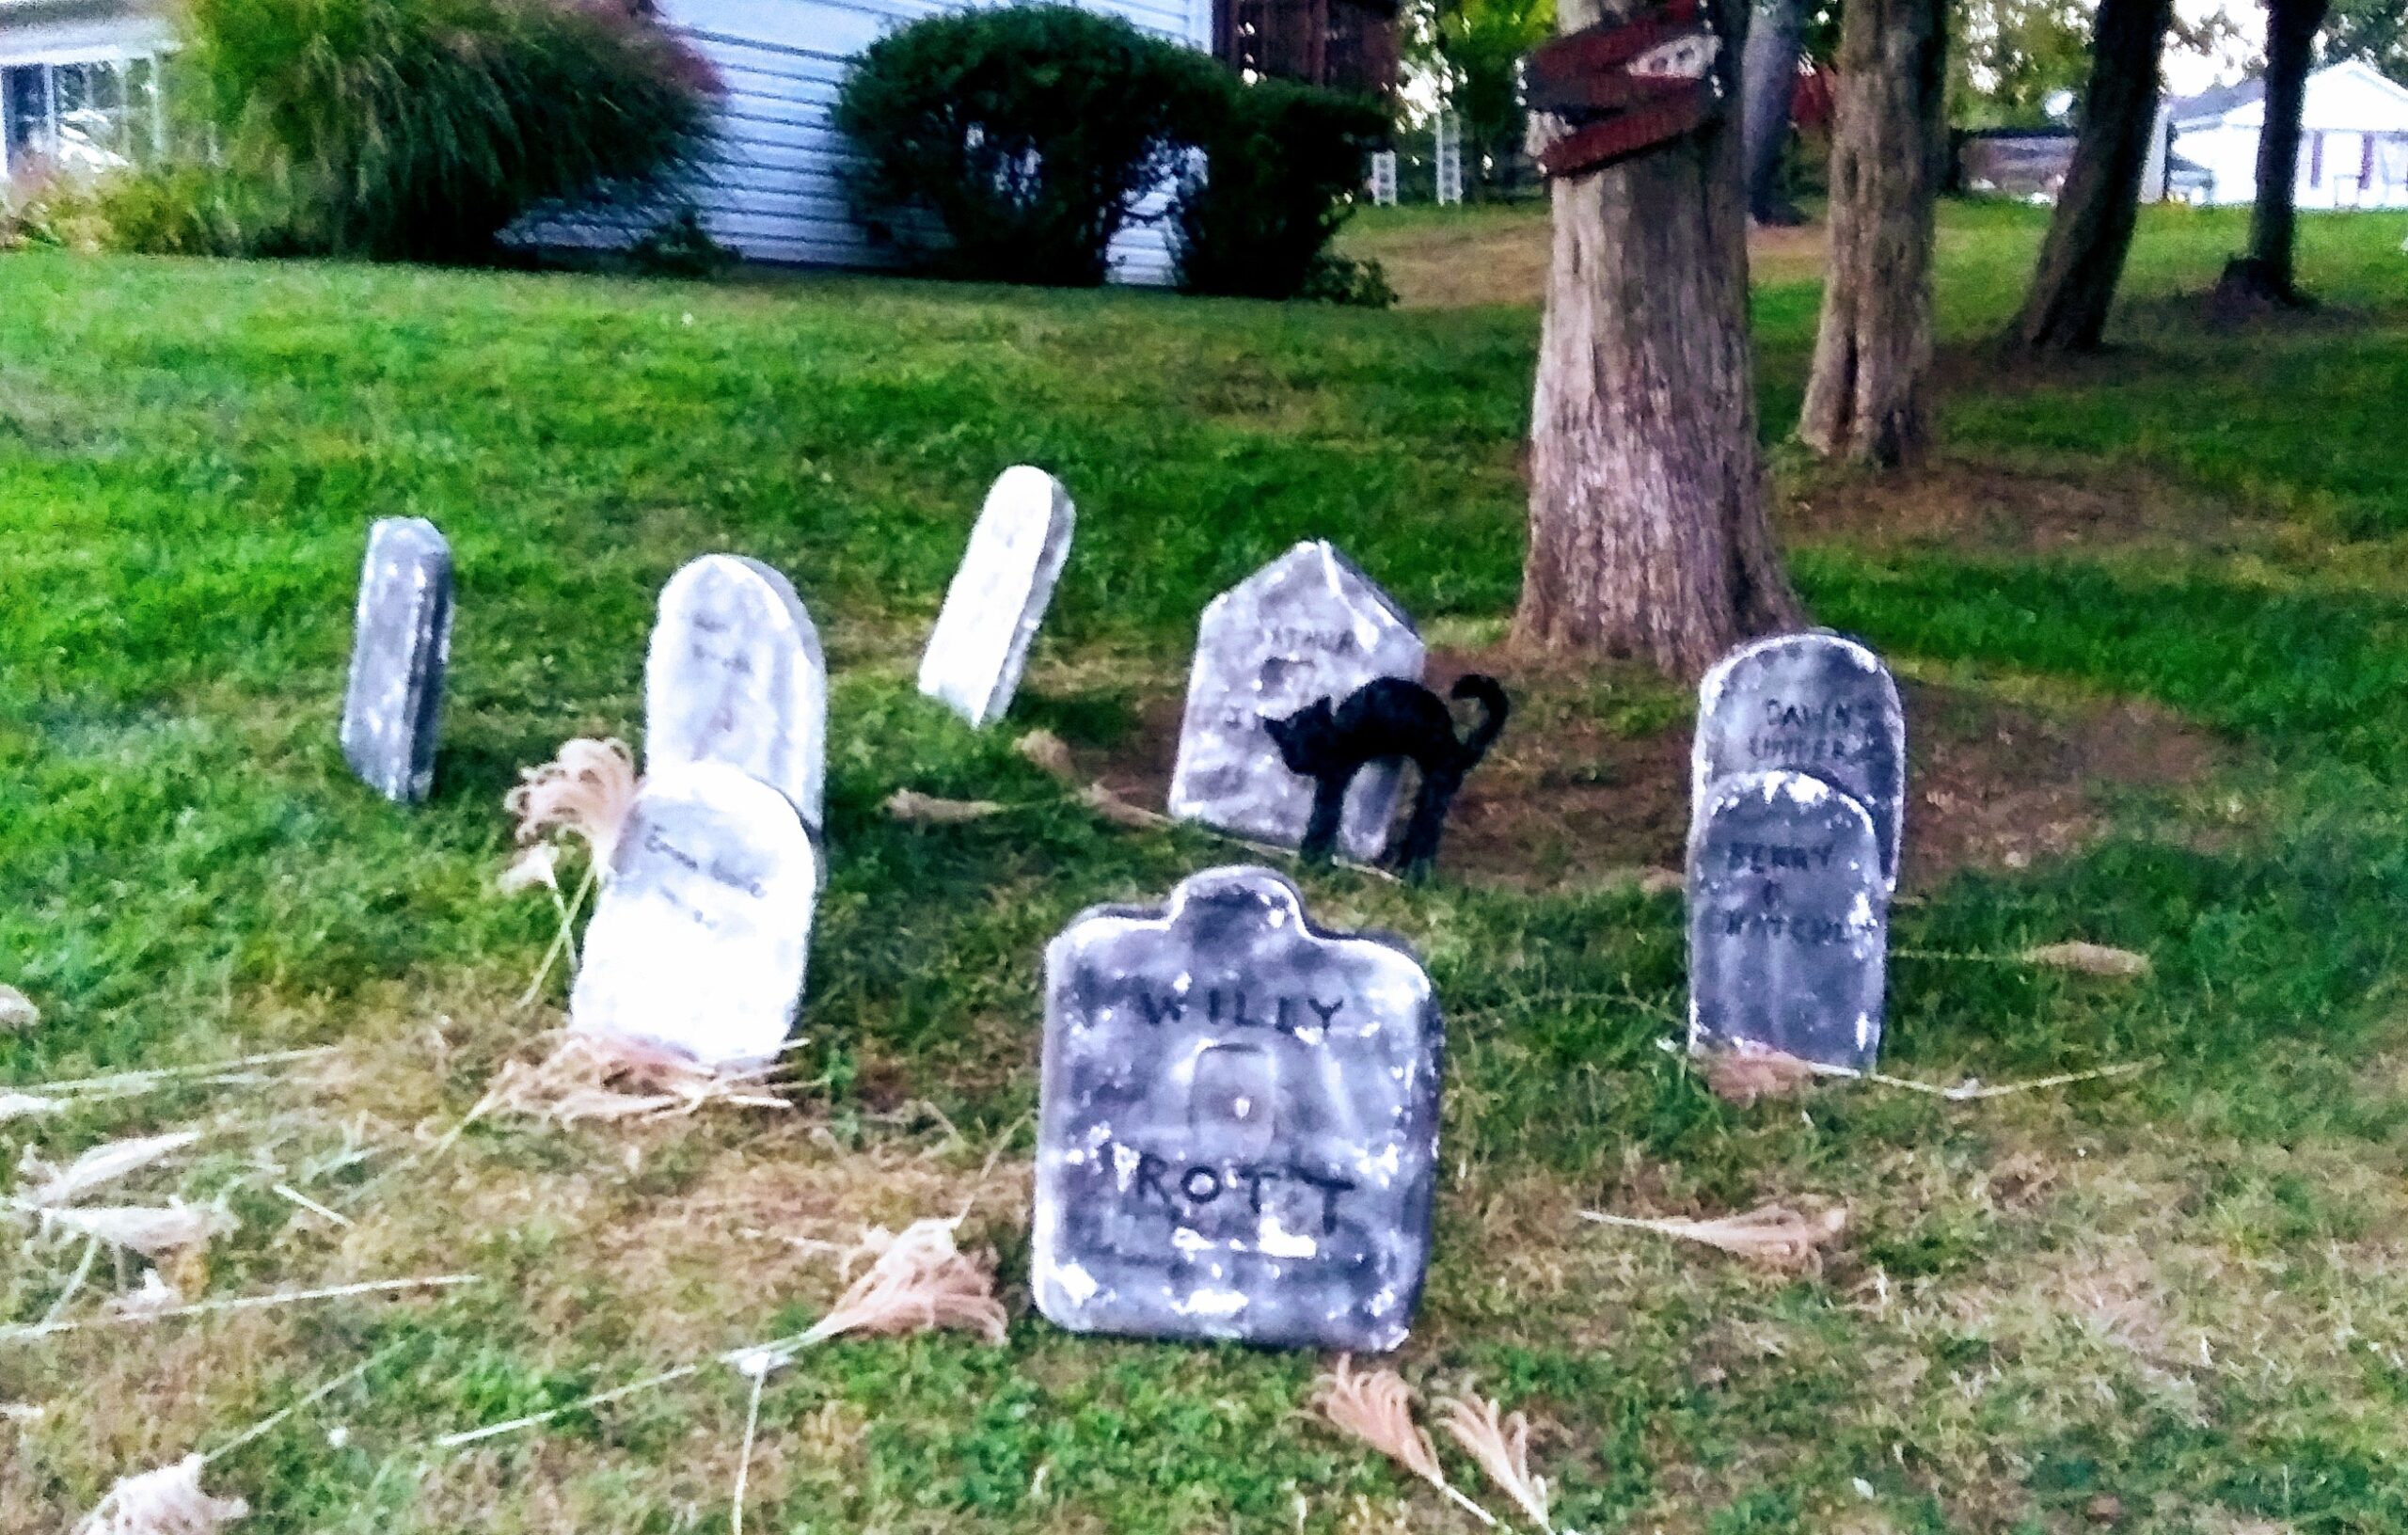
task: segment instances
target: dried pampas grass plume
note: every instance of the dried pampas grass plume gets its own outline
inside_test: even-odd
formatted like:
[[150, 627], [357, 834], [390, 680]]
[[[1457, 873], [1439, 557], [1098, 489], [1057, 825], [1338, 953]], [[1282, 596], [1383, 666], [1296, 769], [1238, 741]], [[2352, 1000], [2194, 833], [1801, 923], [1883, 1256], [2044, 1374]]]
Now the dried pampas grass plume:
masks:
[[931, 1218], [915, 1221], [897, 1237], [879, 1227], [866, 1234], [851, 1258], [875, 1255], [871, 1267], [846, 1290], [826, 1317], [793, 1342], [802, 1348], [845, 1334], [894, 1335], [944, 1329], [974, 1332], [997, 1347], [1006, 1342], [1007, 1316], [994, 1290], [995, 1257], [990, 1250], [965, 1256], [954, 1243], [955, 1220]]
[[2149, 974], [2153, 965], [2147, 955], [2124, 949], [2078, 941], [2034, 947], [2020, 955], [2025, 963], [2107, 977], [2134, 978]]
[[1814, 1064], [1782, 1052], [1767, 1050], [1719, 1050], [1703, 1057], [1701, 1068], [1710, 1091], [1722, 1100], [1745, 1108], [1763, 1098], [1779, 1098], [1793, 1095], [1820, 1075]]
[[1375, 1449], [1491, 1527], [1496, 1518], [1448, 1481], [1428, 1434], [1414, 1421], [1412, 1388], [1396, 1373], [1381, 1369], [1359, 1374], [1353, 1369], [1350, 1355], [1342, 1355], [1334, 1370], [1315, 1377], [1310, 1406], [1339, 1431]]
[[1823, 1248], [1845, 1231], [1849, 1217], [1846, 1206], [1837, 1206], [1812, 1217], [1775, 1202], [1743, 1213], [1707, 1221], [1638, 1218], [1596, 1211], [1581, 1211], [1583, 1218], [1594, 1222], [1647, 1231], [1703, 1243], [1764, 1267], [1793, 1272], [1819, 1269]]
[[19, 1197], [21, 1205], [37, 1209], [55, 1209], [71, 1203], [97, 1190], [198, 1142], [198, 1132], [182, 1131], [107, 1143], [85, 1152], [64, 1169], [52, 1168], [28, 1147], [19, 1163], [23, 1174], [42, 1179]]
[[219, 1499], [209, 1496], [199, 1485], [205, 1458], [196, 1453], [170, 1466], [119, 1480], [76, 1530], [76, 1535], [210, 1535], [226, 1524], [245, 1518], [250, 1511], [242, 1499]]
[[882, 804], [889, 818], [907, 824], [946, 825], [972, 822], [1001, 814], [1006, 807], [991, 800], [961, 800], [927, 796], [907, 788], [898, 788]]
[[620, 740], [579, 737], [563, 742], [555, 760], [521, 771], [522, 783], [505, 795], [504, 808], [519, 821], [515, 836], [522, 845], [534, 843], [551, 834], [574, 835], [587, 842], [595, 868], [607, 870], [640, 785], [632, 753]]
[[1437, 1403], [1442, 1424], [1451, 1438], [1476, 1460], [1489, 1479], [1546, 1535], [1554, 1535], [1549, 1511], [1549, 1494], [1545, 1480], [1530, 1472], [1529, 1462], [1529, 1423], [1520, 1411], [1501, 1418], [1499, 1402], [1475, 1394], [1466, 1399], [1441, 1398]]
[[166, 1207], [106, 1206], [43, 1210], [40, 1213], [44, 1228], [55, 1227], [81, 1234], [138, 1254], [156, 1262], [182, 1259], [188, 1266], [203, 1253], [210, 1239], [227, 1227], [230, 1220], [222, 1211], [173, 1201]]
[[509, 1061], [463, 1125], [499, 1112], [570, 1126], [584, 1120], [610, 1122], [689, 1116], [709, 1107], [785, 1109], [792, 1105], [766, 1090], [763, 1072], [721, 1073], [676, 1053], [631, 1040], [582, 1032], [561, 1035], [555, 1048], [540, 1062]]
[[1066, 743], [1051, 731], [1037, 728], [1021, 736], [1015, 746], [1019, 754], [1050, 776], [1067, 783], [1075, 783], [1077, 773]]

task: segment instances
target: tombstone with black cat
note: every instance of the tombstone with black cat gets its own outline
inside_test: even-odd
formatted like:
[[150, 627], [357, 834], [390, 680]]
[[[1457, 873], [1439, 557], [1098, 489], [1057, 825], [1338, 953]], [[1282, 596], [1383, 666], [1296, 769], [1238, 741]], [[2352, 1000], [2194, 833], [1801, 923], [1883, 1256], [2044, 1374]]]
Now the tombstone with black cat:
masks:
[[[1173, 819], [1199, 821], [1235, 834], [1291, 848], [1302, 844], [1310, 818], [1315, 784], [1289, 768], [1264, 725], [1323, 700], [1342, 700], [1377, 676], [1419, 680], [1427, 657], [1424, 644], [1404, 610], [1345, 556], [1325, 541], [1304, 542], [1210, 603], [1201, 619], [1168, 804]], [[1344, 803], [1338, 847], [1358, 862], [1377, 859], [1386, 846], [1401, 778], [1395, 762], [1375, 764], [1355, 777]]]
[[1689, 847], [1690, 1048], [1694, 1052], [1776, 1052], [1820, 1064], [1865, 1071], [1877, 1063], [1882, 1027], [1889, 894], [1875, 823], [1852, 797], [1810, 775], [1779, 769], [1719, 779], [1703, 803]]
[[432, 523], [420, 518], [388, 518], [376, 521], [370, 532], [357, 598], [355, 637], [340, 736], [345, 758], [359, 777], [389, 800], [407, 803], [424, 800], [432, 788], [452, 622], [452, 562], [448, 543]]
[[1442, 1070], [1442, 1025], [1428, 977], [1403, 942], [1386, 935], [1329, 933], [1311, 925], [1295, 886], [1267, 869], [1228, 866], [1183, 880], [1164, 908], [1101, 907], [1080, 916], [1050, 945], [1033, 1243], [1035, 1298], [1046, 1317], [1069, 1330], [1144, 1337], [1231, 1339], [1269, 1345], [1385, 1352], [1404, 1340], [1429, 1258]]
[[1894, 888], [1899, 867], [1906, 775], [1906, 731], [1898, 689], [1887, 667], [1870, 648], [1833, 632], [1817, 631], [1768, 637], [1735, 649], [1708, 673], [1701, 687], [1692, 768], [1692, 831], [1696, 830], [1714, 783], [1735, 774], [1784, 768], [1819, 777], [1856, 799], [1871, 815], [1881, 850], [1880, 867], [1885, 881]]
[[1481, 761], [1504, 727], [1511, 703], [1496, 678], [1469, 673], [1457, 680], [1448, 697], [1476, 704], [1481, 715], [1467, 736], [1459, 737], [1448, 700], [1416, 682], [1395, 677], [1375, 678], [1341, 700], [1321, 700], [1288, 717], [1267, 720], [1264, 724], [1289, 769], [1312, 781], [1316, 788], [1300, 852], [1307, 860], [1325, 859], [1333, 853], [1346, 794], [1355, 778], [1377, 766], [1411, 762], [1419, 779], [1413, 810], [1388, 860], [1417, 879], [1434, 867], [1446, 818], [1468, 773]]

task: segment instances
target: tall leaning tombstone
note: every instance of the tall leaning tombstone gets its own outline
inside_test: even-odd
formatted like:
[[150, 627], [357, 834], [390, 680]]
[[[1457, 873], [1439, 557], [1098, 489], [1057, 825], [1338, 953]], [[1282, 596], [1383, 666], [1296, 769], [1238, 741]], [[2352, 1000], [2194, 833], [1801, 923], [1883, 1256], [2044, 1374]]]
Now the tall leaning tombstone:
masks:
[[612, 853], [571, 996], [571, 1029], [670, 1051], [714, 1069], [751, 1069], [776, 1057], [788, 1037], [803, 988], [818, 879], [817, 859], [810, 837], [788, 797], [738, 768], [711, 761], [654, 769], [645, 779]]
[[1882, 1027], [1889, 895], [1875, 822], [1856, 799], [1814, 777], [1780, 769], [1724, 778], [1711, 791], [1689, 848], [1690, 1047], [1693, 1052], [1772, 1051], [1825, 1065], [1867, 1071], [1877, 1063]]
[[1906, 776], [1906, 731], [1898, 689], [1886, 665], [1863, 644], [1826, 630], [1774, 636], [1741, 646], [1714, 666], [1702, 684], [1692, 769], [1692, 832], [1716, 783], [1735, 774], [1785, 768], [1819, 777], [1855, 799], [1872, 816], [1880, 844], [1882, 878], [1894, 889], [1899, 868]]
[[663, 590], [646, 666], [646, 762], [650, 770], [708, 761], [736, 767], [784, 793], [815, 832], [823, 822], [828, 679], [819, 636], [789, 580], [775, 568], [748, 558], [716, 553], [696, 559], [679, 570]]
[[1029, 466], [1017, 466], [999, 476], [985, 502], [922, 659], [917, 685], [923, 694], [945, 703], [975, 728], [983, 728], [1006, 714], [1025, 667], [1029, 652], [1069, 553], [1075, 512], [1065, 487], [1050, 474]]
[[411, 804], [425, 799], [432, 788], [452, 632], [453, 602], [452, 562], [448, 543], [433, 524], [421, 518], [387, 518], [371, 528], [358, 592], [355, 636], [340, 739], [346, 758], [358, 776], [390, 800]]
[[1365, 1351], [1387, 1351], [1405, 1339], [1429, 1263], [1444, 1039], [1429, 978], [1401, 940], [1324, 932], [1310, 924], [1295, 886], [1265, 868], [1228, 866], [1191, 876], [1162, 909], [1102, 906], [1079, 917], [1049, 946], [1033, 1244], [1036, 1304], [1052, 1321], [1071, 1331]]
[[[1263, 724], [1325, 698], [1340, 701], [1378, 676], [1421, 679], [1426, 658], [1425, 645], [1403, 609], [1331, 544], [1308, 540], [1212, 601], [1201, 619], [1167, 809], [1174, 819], [1196, 820], [1239, 835], [1292, 848], [1301, 843], [1310, 814], [1314, 783], [1289, 770]], [[1399, 789], [1399, 764], [1371, 765], [1356, 777], [1346, 802], [1339, 847], [1353, 859], [1370, 862], [1384, 851]]]

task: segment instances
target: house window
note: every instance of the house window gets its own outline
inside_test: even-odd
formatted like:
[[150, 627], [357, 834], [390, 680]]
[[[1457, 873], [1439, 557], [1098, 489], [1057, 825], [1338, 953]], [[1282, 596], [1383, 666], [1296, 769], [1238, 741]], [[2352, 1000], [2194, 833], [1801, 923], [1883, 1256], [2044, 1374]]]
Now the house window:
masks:
[[128, 166], [141, 155], [164, 147], [165, 132], [156, 59], [140, 57], [24, 64], [0, 68], [0, 174], [14, 177], [53, 169], [89, 174]]

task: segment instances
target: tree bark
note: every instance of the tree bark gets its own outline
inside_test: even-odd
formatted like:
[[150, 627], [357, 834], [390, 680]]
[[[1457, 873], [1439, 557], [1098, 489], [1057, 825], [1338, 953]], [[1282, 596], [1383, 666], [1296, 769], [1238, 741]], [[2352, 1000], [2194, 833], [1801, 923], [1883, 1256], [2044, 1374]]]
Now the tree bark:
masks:
[[2075, 150], [2025, 301], [2007, 339], [2010, 345], [2030, 352], [2083, 352], [2099, 347], [2135, 228], [2141, 183], [2158, 127], [2161, 55], [2172, 18], [2174, 0], [2101, 0], [2094, 26], [2094, 55]]
[[1818, 453], [1887, 467], [1918, 459], [1928, 444], [1927, 392], [1933, 355], [1932, 261], [1937, 201], [1945, 147], [1946, 0], [1849, 0], [1843, 13], [1838, 87], [1830, 164], [1830, 253], [1816, 347], [1799, 423], [1799, 436]]
[[[1746, 215], [1738, 171], [1739, 136], [1727, 122], [1634, 160], [1553, 182], [1553, 249], [1534, 400], [1529, 546], [1514, 641], [1535, 648], [1643, 657], [1673, 675], [1692, 680], [1744, 637], [1799, 625], [1802, 614], [1773, 542], [1757, 419], [1748, 305]], [[1724, 43], [1716, 64], [1729, 99], [1746, 8], [1730, 4], [1711, 8]], [[1604, 19], [1599, 0], [1561, 0], [1559, 24], [1569, 33]]]
[[2229, 263], [2219, 284], [2220, 296], [2238, 296], [2293, 306], [2304, 302], [2295, 283], [2296, 181], [2306, 79], [2313, 61], [2313, 44], [2330, 10], [2330, 0], [2269, 0], [2266, 88], [2248, 255]]
[[1743, 55], [1741, 103], [1742, 162], [1750, 214], [1757, 223], [1788, 226], [1802, 223], [1802, 215], [1788, 196], [1783, 172], [1805, 28], [1804, 0], [1760, 0], [1753, 13]]

